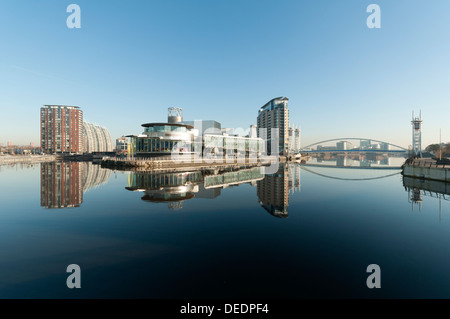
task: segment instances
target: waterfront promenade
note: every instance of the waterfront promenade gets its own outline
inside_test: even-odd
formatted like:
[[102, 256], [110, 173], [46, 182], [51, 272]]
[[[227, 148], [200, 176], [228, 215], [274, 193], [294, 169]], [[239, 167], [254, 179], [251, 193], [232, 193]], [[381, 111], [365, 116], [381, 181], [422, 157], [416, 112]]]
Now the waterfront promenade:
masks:
[[160, 171], [171, 172], [184, 171], [187, 169], [193, 169], [205, 171], [210, 171], [216, 173], [220, 171], [241, 169], [262, 166], [267, 166], [278, 161], [281, 162], [285, 162], [287, 158], [283, 157], [275, 158], [277, 157], [251, 158], [218, 159], [208, 158], [210, 159], [189, 157], [182, 160], [168, 156], [163, 157], [137, 158], [124, 158], [104, 157], [101, 162], [102, 167], [117, 169], [140, 171]]
[[0, 156], [0, 165], [5, 164], [26, 163], [30, 163], [51, 162], [56, 160], [58, 156], [52, 155], [2, 155], [4, 156]]

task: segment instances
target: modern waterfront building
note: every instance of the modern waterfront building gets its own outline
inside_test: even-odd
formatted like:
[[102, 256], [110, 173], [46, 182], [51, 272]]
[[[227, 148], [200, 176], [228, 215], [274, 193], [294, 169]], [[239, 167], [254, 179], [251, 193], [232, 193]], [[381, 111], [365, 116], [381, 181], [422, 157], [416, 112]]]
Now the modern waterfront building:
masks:
[[186, 155], [193, 154], [195, 140], [198, 135], [198, 131], [194, 130], [193, 126], [182, 123], [183, 119], [183, 112], [181, 108], [168, 108], [168, 123], [147, 123], [140, 125], [145, 128], [143, 133], [138, 135], [131, 135], [125, 136], [130, 138], [132, 151], [130, 155], [140, 157], [170, 156], [171, 154], [176, 153]]
[[[139, 135], [129, 135], [133, 149], [133, 155], [140, 157], [163, 156], [169, 156], [175, 154], [204, 156], [229, 158], [230, 157], [256, 157], [264, 153], [264, 143], [262, 139], [257, 137], [253, 138], [233, 135], [233, 137], [221, 131], [219, 122], [213, 121], [203, 121], [183, 122], [183, 114], [181, 109], [177, 108], [169, 108], [168, 123], [147, 123], [141, 125], [145, 128], [143, 133]], [[199, 123], [201, 123], [202, 128], [197, 128]], [[187, 123], [194, 123], [194, 125], [186, 124]], [[172, 115], [176, 112], [176, 116]]]
[[234, 129], [232, 128], [221, 128], [221, 130], [222, 134], [233, 135], [234, 133]]
[[294, 151], [294, 145], [295, 141], [294, 132], [294, 128], [291, 126], [290, 125], [288, 129], [289, 143], [289, 153], [293, 153]]
[[294, 152], [299, 152], [300, 148], [300, 127], [298, 127], [294, 129]]
[[109, 131], [105, 128], [98, 125], [94, 124], [84, 121], [83, 124], [84, 144], [85, 146], [84, 151], [88, 153], [99, 152], [113, 152], [113, 146], [111, 137]]
[[300, 149], [300, 130], [298, 126], [296, 128], [294, 125], [290, 125], [288, 130], [289, 138], [289, 153], [298, 153]]
[[132, 150], [131, 143], [131, 138], [129, 137], [123, 136], [121, 137], [116, 139], [116, 153], [120, 155], [130, 155]]
[[341, 141], [336, 143], [336, 149], [339, 150], [348, 150], [352, 148], [352, 144], [350, 142], [346, 141]]
[[251, 127], [250, 128], [248, 137], [252, 138], [256, 138], [258, 137], [257, 130], [257, 125], [253, 124], [249, 126]]
[[199, 130], [200, 135], [209, 134], [222, 134], [221, 123], [218, 122], [213, 120], [200, 120], [196, 121], [183, 121], [180, 123], [192, 126], [196, 129]]
[[[288, 103], [289, 99], [286, 97], [279, 97], [271, 100], [260, 108], [257, 118], [258, 136], [266, 140], [266, 148], [269, 155], [287, 155], [289, 148], [289, 116]], [[275, 144], [276, 136], [273, 136], [272, 128], [278, 130], [278, 142], [275, 149], [272, 150], [272, 138]], [[264, 130], [266, 130], [266, 136], [262, 136]]]
[[385, 142], [381, 143], [380, 144], [380, 149], [383, 150], [390, 150], [390, 144], [388, 143], [383, 143]]
[[371, 140], [361, 140], [360, 143], [360, 149], [363, 150], [369, 149], [371, 146]]
[[45, 105], [40, 110], [40, 138], [42, 151], [49, 154], [72, 153], [82, 153], [84, 148], [83, 133], [83, 113], [78, 106], [54, 105]]

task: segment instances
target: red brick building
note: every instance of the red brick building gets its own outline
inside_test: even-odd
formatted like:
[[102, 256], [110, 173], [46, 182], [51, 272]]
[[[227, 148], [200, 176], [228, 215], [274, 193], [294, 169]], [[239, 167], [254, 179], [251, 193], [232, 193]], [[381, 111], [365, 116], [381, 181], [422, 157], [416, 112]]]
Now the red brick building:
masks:
[[83, 124], [83, 113], [78, 106], [52, 105], [44, 105], [40, 111], [40, 119], [41, 147], [43, 152], [51, 154], [60, 153], [81, 153], [84, 151]]

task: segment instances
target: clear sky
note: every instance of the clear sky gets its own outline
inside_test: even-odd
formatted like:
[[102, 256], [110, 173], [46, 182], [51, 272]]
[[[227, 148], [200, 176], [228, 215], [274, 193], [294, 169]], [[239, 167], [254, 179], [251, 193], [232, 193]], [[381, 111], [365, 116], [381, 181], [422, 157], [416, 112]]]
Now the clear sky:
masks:
[[[222, 127], [246, 128], [256, 122], [258, 109], [270, 99], [279, 96], [288, 96], [291, 122], [302, 125], [302, 146], [323, 139], [338, 137], [368, 137], [407, 146], [411, 144], [411, 111], [423, 110], [423, 145], [439, 141], [439, 127], [445, 142], [450, 140], [450, 0], [419, 1], [385, 0], [308, 1], [260, 0], [218, 0], [104, 1], [98, 0], [8, 1], [2, 0], [0, 8], [0, 143], [28, 144], [32, 141], [39, 146], [39, 109], [44, 104], [60, 104], [81, 106], [86, 120], [108, 127], [113, 138], [143, 132], [142, 123], [166, 121], [168, 107], [183, 107], [185, 120], [212, 119], [222, 122]], [[73, 2], [81, 7], [81, 29], [70, 29], [66, 26], [67, 6]], [[376, 2], [381, 8], [381, 29], [368, 29], [366, 6]]]

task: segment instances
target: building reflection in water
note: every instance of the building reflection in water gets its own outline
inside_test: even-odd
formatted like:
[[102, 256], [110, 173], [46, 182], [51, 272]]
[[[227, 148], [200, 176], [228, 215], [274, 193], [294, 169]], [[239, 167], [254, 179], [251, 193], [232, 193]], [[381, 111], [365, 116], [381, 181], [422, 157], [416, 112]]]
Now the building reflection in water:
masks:
[[107, 182], [110, 176], [111, 171], [100, 167], [89, 162], [51, 162], [47, 163], [41, 163], [41, 206], [48, 208], [56, 208], [79, 207], [83, 201], [83, 193], [91, 189]]
[[266, 175], [265, 178], [257, 183], [257, 193], [260, 205], [274, 216], [284, 218], [288, 217], [289, 195], [297, 191], [300, 191], [300, 165], [285, 165], [281, 164], [277, 173]]
[[183, 201], [194, 198], [208, 198], [212, 199], [220, 196], [222, 189], [229, 187], [248, 183], [257, 187], [257, 194], [259, 202], [264, 209], [274, 216], [279, 217], [288, 217], [287, 209], [289, 202], [289, 195], [294, 193], [300, 191], [300, 165], [281, 165], [276, 174], [264, 175], [264, 168], [258, 167], [210, 175], [200, 171], [164, 173], [142, 172], [131, 173], [128, 178], [128, 183], [127, 190], [143, 192], [142, 200], [157, 203], [167, 203], [170, 209], [179, 209], [183, 207]]
[[159, 203], [163, 202], [167, 203], [169, 208], [174, 209], [179, 209], [183, 207], [183, 201], [194, 198], [206, 198], [212, 199], [218, 197], [221, 193], [221, 189], [245, 183], [249, 183], [253, 185], [258, 181], [264, 178], [263, 170], [259, 167], [249, 169], [245, 169], [217, 174], [207, 174], [201, 171], [184, 172], [164, 173], [141, 172], [131, 173], [129, 176], [127, 189], [133, 191], [140, 191], [145, 193], [141, 200]]
[[325, 166], [348, 167], [358, 167], [362, 168], [383, 167], [392, 167], [399, 168], [404, 163], [404, 159], [403, 155], [396, 155], [390, 154], [390, 155], [379, 153], [368, 153], [364, 154], [358, 153], [352, 154], [319, 154], [311, 157], [307, 160], [306, 164], [311, 165]]
[[450, 201], [450, 184], [444, 182], [431, 180], [421, 179], [403, 176], [403, 184], [405, 189], [408, 193], [408, 202], [410, 202], [413, 210], [416, 205], [419, 207], [419, 211], [421, 211], [423, 201], [423, 197], [431, 197], [439, 199], [440, 203], [439, 208], [439, 215], [441, 218], [441, 201], [443, 200]]

